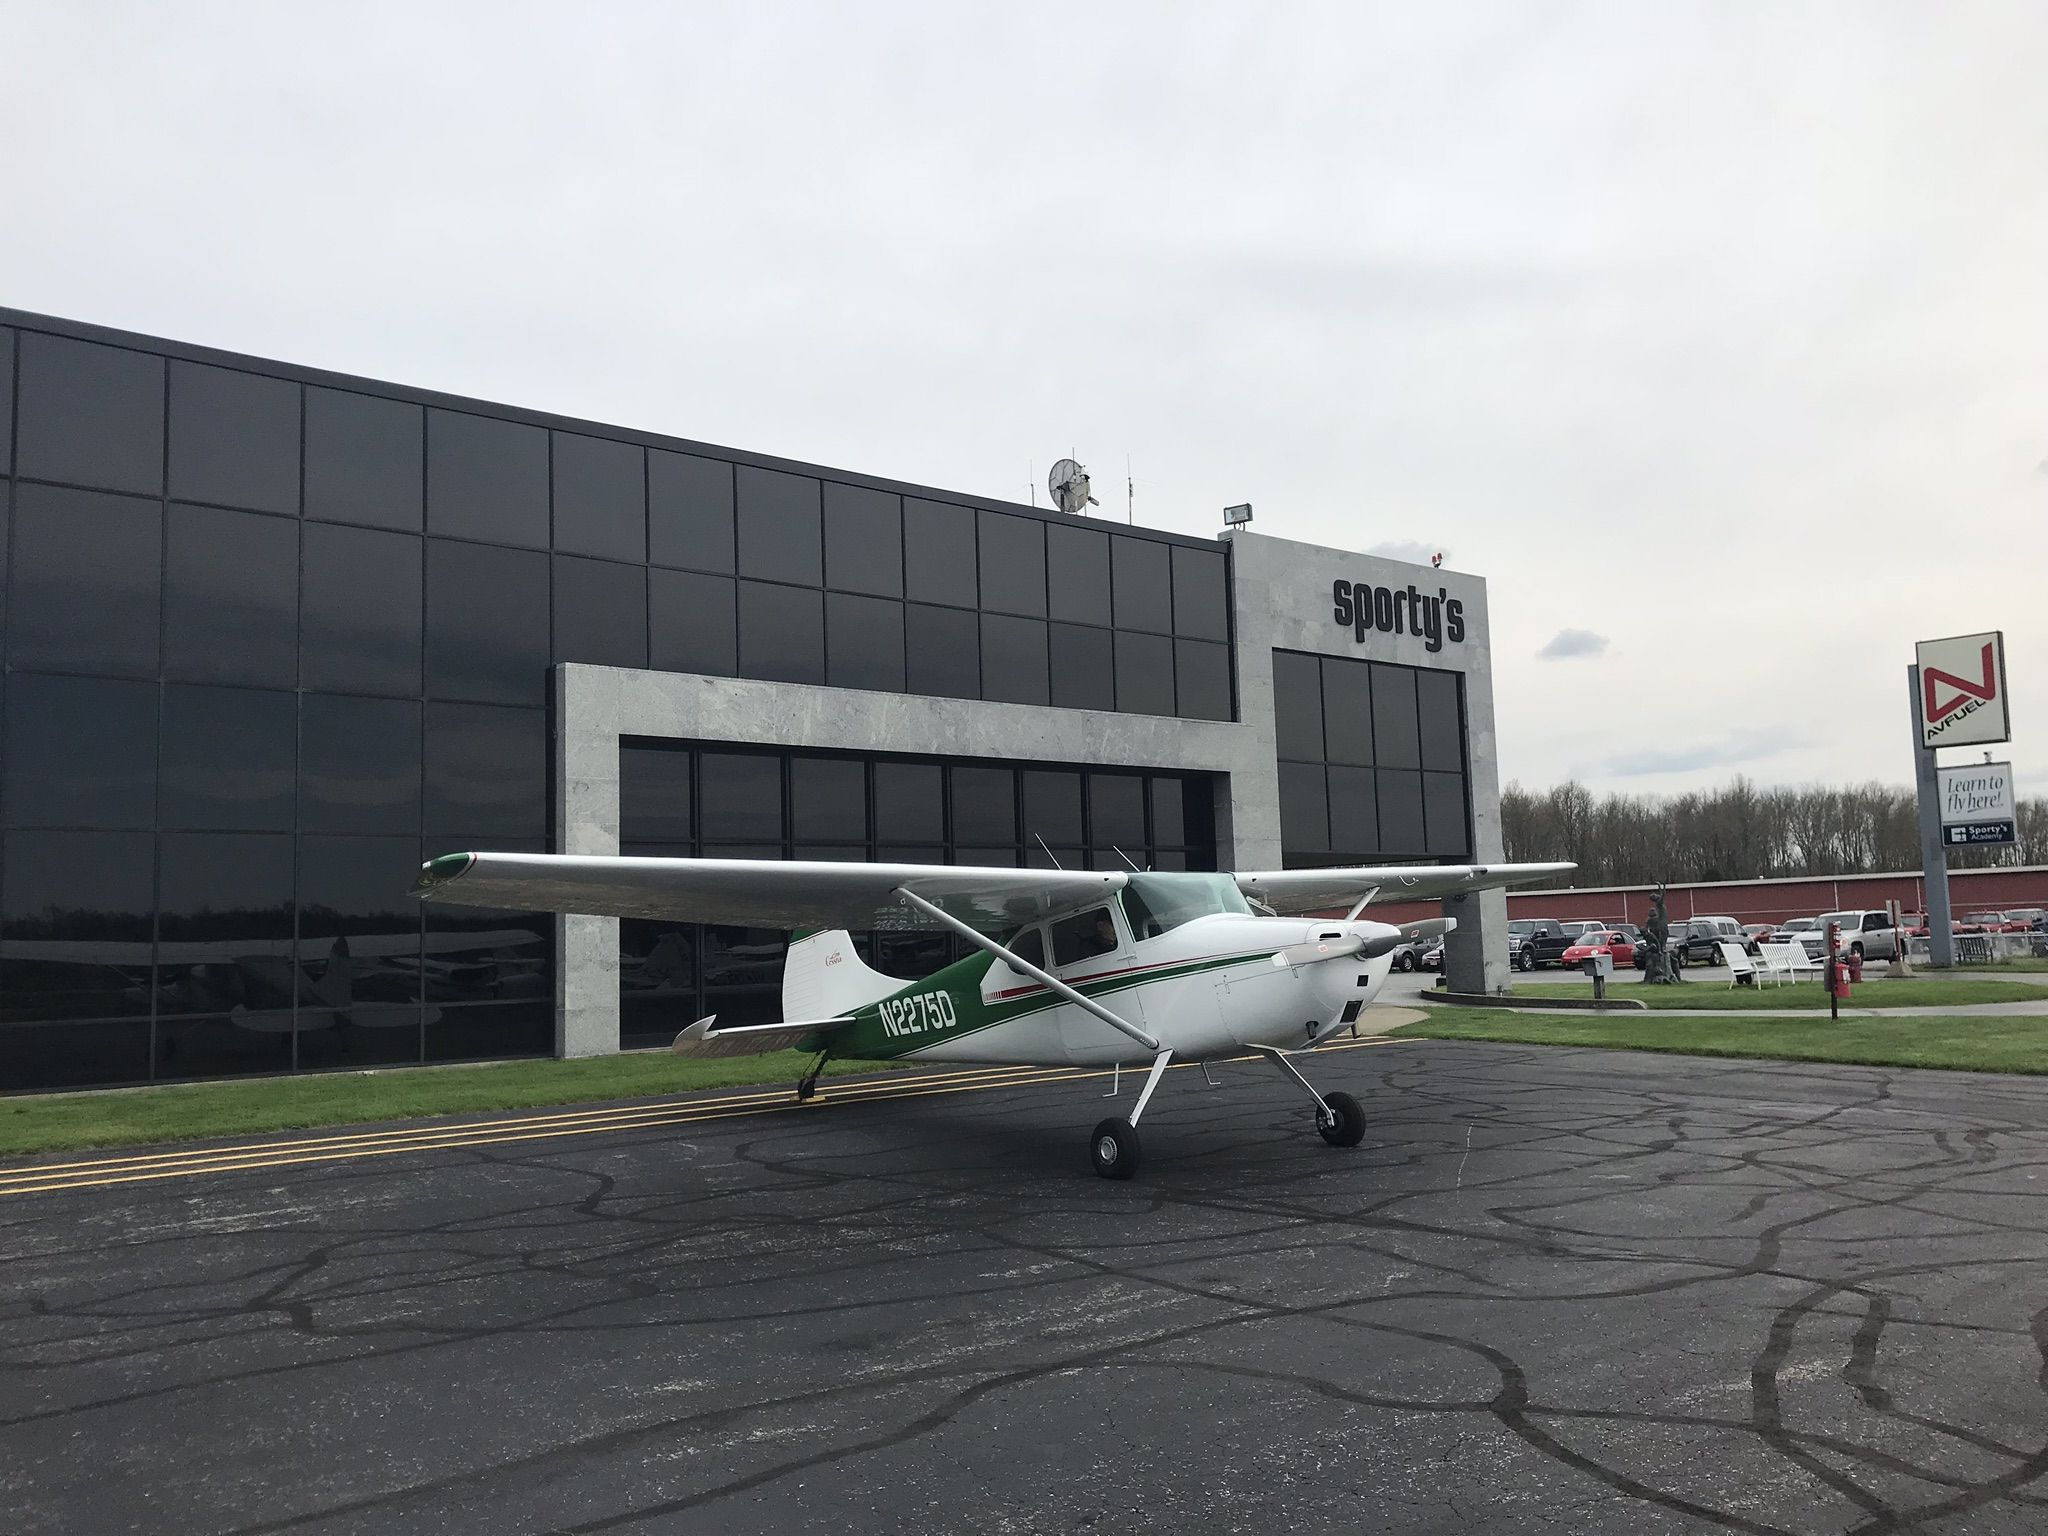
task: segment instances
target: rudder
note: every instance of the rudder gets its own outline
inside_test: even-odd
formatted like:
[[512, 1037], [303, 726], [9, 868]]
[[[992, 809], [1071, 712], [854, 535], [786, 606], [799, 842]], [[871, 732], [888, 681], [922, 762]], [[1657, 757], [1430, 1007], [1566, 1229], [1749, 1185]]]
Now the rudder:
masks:
[[829, 929], [791, 942], [785, 959], [781, 995], [782, 1018], [796, 1020], [844, 1016], [901, 990], [908, 983], [872, 970], [859, 958], [849, 932]]

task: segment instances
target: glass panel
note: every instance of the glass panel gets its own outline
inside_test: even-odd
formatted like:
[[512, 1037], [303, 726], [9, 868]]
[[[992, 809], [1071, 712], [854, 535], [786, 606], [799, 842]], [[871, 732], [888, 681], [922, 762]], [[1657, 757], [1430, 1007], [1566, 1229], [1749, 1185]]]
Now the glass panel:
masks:
[[554, 557], [554, 660], [636, 668], [647, 666], [647, 577], [645, 565], [628, 565], [572, 556]]
[[1082, 799], [1081, 773], [1069, 771], [1028, 770], [1021, 773], [1024, 801], [1024, 832], [1026, 844], [1036, 848], [1040, 839], [1054, 847], [1075, 847], [1083, 843]]
[[546, 549], [549, 541], [549, 434], [540, 427], [446, 410], [430, 410], [427, 425], [427, 526], [431, 533]]
[[167, 675], [196, 681], [245, 683], [289, 688], [295, 684], [299, 566], [299, 524], [282, 518], [175, 504], [168, 509], [164, 597], [164, 670]]
[[941, 770], [937, 764], [880, 761], [874, 764], [875, 830], [879, 842], [936, 843], [944, 839]]
[[1213, 915], [1249, 915], [1252, 910], [1236, 883], [1228, 874], [1180, 879], [1164, 879], [1152, 873], [1134, 873], [1122, 893], [1123, 907], [1135, 938], [1155, 937], [1198, 918]]
[[1059, 707], [1110, 710], [1115, 709], [1115, 685], [1111, 631], [1057, 623], [1049, 626], [1050, 652], [1050, 702]]
[[15, 351], [15, 333], [11, 328], [0, 327], [0, 476], [12, 473], [13, 411], [13, 391]]
[[1181, 785], [1184, 802], [1184, 833], [1189, 851], [1189, 868], [1201, 870], [1216, 870], [1216, 863], [1214, 798], [1211, 778], [1205, 775], [1188, 776]]
[[909, 599], [970, 608], [979, 604], [975, 548], [975, 514], [968, 508], [907, 498], [904, 503], [904, 539], [906, 592]]
[[702, 838], [708, 843], [714, 841], [780, 844], [784, 837], [781, 759], [777, 754], [705, 750], [700, 756]]
[[1046, 953], [1041, 929], [1032, 927], [1011, 936], [1004, 945], [1024, 961], [1041, 969], [1046, 968]]
[[1283, 847], [1287, 853], [1328, 851], [1330, 845], [1330, 828], [1324, 770], [1321, 765], [1286, 762], [1279, 763], [1279, 802]]
[[1470, 841], [1467, 830], [1464, 777], [1459, 773], [1427, 771], [1422, 774], [1427, 852], [1432, 854], [1462, 857], [1468, 854]]
[[161, 493], [163, 481], [164, 366], [161, 357], [32, 331], [20, 335], [16, 473], [22, 476], [152, 495]]
[[1049, 611], [1051, 618], [1107, 627], [1111, 622], [1109, 558], [1109, 536], [1096, 530], [1049, 523], [1045, 526]]
[[423, 412], [418, 405], [352, 392], [310, 387], [305, 390], [305, 516], [413, 532], [422, 530], [423, 466]]
[[791, 761], [791, 810], [793, 838], [803, 841], [832, 842], [865, 842], [868, 836], [866, 769], [862, 761], [795, 756]]
[[54, 1089], [117, 1085], [147, 1080], [149, 1069], [150, 1024], [146, 1018], [119, 1022], [74, 1022], [0, 1027], [0, 1081], [10, 1089]]
[[170, 366], [169, 495], [175, 498], [290, 514], [298, 513], [300, 468], [300, 404], [297, 384], [236, 370], [174, 360]]
[[1427, 851], [1420, 772], [1382, 768], [1378, 774], [1378, 794], [1381, 850], [1388, 855], [1420, 854]]
[[297, 697], [290, 692], [169, 684], [163, 690], [159, 799], [159, 819], [161, 826], [194, 829], [290, 831], [293, 824], [293, 797], [297, 728]]
[[1205, 641], [1181, 639], [1174, 641], [1177, 713], [1184, 718], [1216, 720], [1232, 719], [1231, 688], [1228, 646]]
[[[620, 925], [621, 1046], [627, 1048], [668, 1044], [680, 1028], [703, 1014], [698, 1005], [699, 957], [703, 937], [697, 924], [647, 920], [623, 920]], [[624, 843], [621, 851], [637, 856], [687, 856], [688, 844]]]
[[1375, 779], [1373, 769], [1333, 764], [1328, 770], [1328, 785], [1332, 849], [1348, 857], [1365, 857], [1380, 852]]
[[1224, 554], [1174, 545], [1171, 550], [1175, 632], [1180, 635], [1215, 641], [1229, 640], [1226, 570]]
[[832, 588], [898, 598], [903, 593], [901, 498], [889, 493], [828, 482], [823, 487], [826, 582]]
[[1417, 673], [1421, 760], [1424, 767], [1459, 772], [1464, 768], [1460, 723], [1459, 676], [1447, 671], [1425, 670]]
[[825, 682], [823, 609], [821, 592], [744, 580], [738, 583], [739, 649], [741, 675], [751, 678], [786, 682], [820, 684]]
[[1169, 545], [1129, 536], [1111, 536], [1115, 623], [1119, 629], [1137, 629], [1165, 633], [1171, 631], [1172, 615]]
[[407, 893], [421, 859], [421, 844], [414, 837], [301, 837], [298, 850], [297, 1065], [302, 1069], [415, 1061], [420, 1058], [422, 906]]
[[979, 513], [979, 567], [981, 606], [989, 610], [1039, 617], [1046, 615], [1046, 560], [1043, 521], [985, 510]]
[[1276, 755], [1283, 760], [1319, 761], [1325, 758], [1320, 665], [1316, 658], [1291, 652], [1273, 651], [1272, 660], [1276, 742]]
[[832, 593], [826, 596], [827, 680], [832, 686], [902, 692], [905, 686], [904, 605], [894, 600]]
[[[1364, 662], [1325, 657], [1321, 663], [1323, 697], [1322, 716], [1327, 761], [1370, 766], [1375, 761], [1372, 744], [1371, 666]], [[1276, 678], [1279, 659], [1276, 655]]]
[[[1188, 813], [1190, 809], [1183, 780], [1172, 777], [1154, 777], [1151, 781], [1152, 811], [1152, 842], [1159, 846], [1178, 846], [1189, 845], [1205, 840], [1206, 830], [1190, 825]], [[1094, 839], [1099, 843], [1104, 840], [1098, 830]]]
[[546, 554], [429, 539], [427, 543], [426, 677], [429, 696], [537, 705], [544, 703], [548, 662], [549, 560]]
[[155, 812], [157, 684], [70, 677], [41, 677], [17, 673], [9, 678], [4, 787], [0, 802], [10, 824], [20, 826], [150, 827]]
[[1173, 642], [1166, 637], [1118, 631], [1115, 636], [1117, 708], [1121, 711], [1169, 715], [1174, 714]]
[[1104, 906], [1087, 910], [1050, 923], [1046, 926], [1055, 969], [1118, 952], [1122, 945], [1110, 907]]
[[1014, 845], [1018, 842], [1014, 769], [972, 766], [952, 766], [949, 771], [952, 800], [952, 841], [965, 851], [966, 845]]
[[158, 606], [163, 508], [160, 503], [89, 492], [23, 484], [16, 487], [13, 564], [15, 580], [10, 621], [10, 664], [16, 667], [70, 669], [125, 675], [155, 676], [158, 663]]
[[1028, 838], [1023, 848], [1023, 865], [1030, 868], [1074, 870], [1086, 868], [1123, 870], [1128, 867], [1112, 853], [1104, 855], [1105, 862], [1091, 862], [1088, 853], [1079, 847], [1059, 844], [1042, 845], [1034, 838]]
[[460, 829], [502, 837], [540, 837], [546, 829], [547, 738], [543, 711], [466, 704], [434, 703], [426, 708], [425, 825], [429, 833]]
[[676, 843], [678, 853], [687, 854], [692, 835], [691, 802], [691, 755], [687, 749], [642, 745], [622, 745], [620, 755], [620, 843], [652, 841]]
[[756, 1023], [779, 1020], [781, 975], [789, 935], [775, 930], [712, 925], [701, 928], [704, 1007], [707, 1013], [715, 1013], [722, 1023]]
[[729, 578], [656, 569], [649, 571], [650, 644], [649, 665], [658, 670], [732, 677], [737, 673], [737, 622], [735, 582]]
[[[526, 1007], [551, 1008], [551, 918], [549, 914], [529, 911], [465, 908], [423, 903], [426, 1053], [430, 1059], [494, 1054], [493, 1043], [505, 1035], [501, 1055], [520, 1049]], [[430, 859], [442, 853], [488, 847], [515, 852], [538, 851], [538, 844], [473, 831], [426, 841], [422, 855]], [[522, 1005], [503, 1014], [477, 1004], [501, 1003]]]
[[809, 477], [742, 465], [736, 467], [737, 543], [739, 575], [814, 587], [822, 585], [821, 495], [819, 482]]
[[961, 846], [954, 851], [951, 862], [958, 866], [991, 868], [1009, 868], [1020, 867], [1019, 850], [1014, 845], [997, 847], [991, 846]]
[[950, 962], [950, 938], [944, 933], [881, 931], [873, 935], [874, 951], [873, 967], [885, 975], [911, 981], [929, 976]]
[[[542, 995], [525, 1001], [428, 1010], [425, 1031], [425, 1059], [428, 1063], [554, 1054], [554, 1028], [551, 1002]], [[534, 959], [530, 977], [537, 977], [543, 989], [548, 985], [545, 956]]]
[[80, 832], [13, 832], [5, 835], [0, 864], [0, 1016], [9, 1021], [149, 1016], [154, 850], [148, 833]]
[[726, 574], [734, 572], [734, 467], [728, 462], [650, 449], [647, 462], [649, 506], [649, 557], [656, 563]]
[[980, 697], [980, 652], [979, 627], [975, 613], [909, 604], [906, 609], [907, 690], [915, 694], [973, 699]]
[[[293, 992], [293, 847], [288, 835], [243, 833], [167, 833], [160, 839], [160, 898], [157, 990], [160, 1071], [237, 1070], [242, 1062], [200, 1068], [187, 1060], [175, 1033], [167, 1044], [162, 1022], [167, 1016], [222, 1014], [238, 1009], [253, 1015], [247, 1022], [250, 1034], [289, 1034]], [[272, 1069], [279, 1065], [265, 1048], [252, 1042], [248, 1053]], [[226, 1042], [208, 1041], [218, 1051]]]
[[648, 556], [644, 451], [637, 445], [568, 432], [553, 433], [552, 466], [554, 545], [557, 550], [643, 564]]
[[420, 824], [422, 744], [421, 708], [418, 702], [306, 694], [302, 697], [300, 726], [299, 819], [301, 831], [416, 834]]
[[1043, 621], [983, 613], [980, 624], [982, 649], [982, 696], [988, 700], [1042, 705], [1049, 702], [1049, 670], [1046, 626]]
[[[1144, 781], [1141, 776], [1099, 772], [1089, 774], [1090, 823], [1089, 838], [1098, 847], [1120, 848], [1132, 854], [1147, 845], [1144, 806]], [[1162, 836], [1161, 840], [1173, 845], [1180, 842], [1179, 829], [1175, 827], [1171, 836]]]
[[1373, 671], [1373, 713], [1376, 759], [1381, 767], [1416, 768], [1421, 762], [1414, 671], [1388, 666], [1374, 666]]
[[407, 535], [310, 523], [303, 528], [304, 554], [300, 641], [300, 682], [305, 687], [418, 696], [422, 687], [422, 539]]

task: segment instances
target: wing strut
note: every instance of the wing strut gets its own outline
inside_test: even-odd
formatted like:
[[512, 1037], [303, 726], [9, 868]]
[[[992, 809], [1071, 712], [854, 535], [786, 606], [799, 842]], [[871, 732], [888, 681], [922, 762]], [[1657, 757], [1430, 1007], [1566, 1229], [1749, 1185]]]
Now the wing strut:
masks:
[[1054, 976], [1024, 960], [1000, 944], [905, 887], [897, 887], [896, 894], [902, 899], [971, 943], [1004, 961], [1020, 973], [1036, 980], [1064, 999], [1085, 1010], [1154, 1053], [1162, 1052], [1161, 1042], [1148, 1032], [1125, 1020]]

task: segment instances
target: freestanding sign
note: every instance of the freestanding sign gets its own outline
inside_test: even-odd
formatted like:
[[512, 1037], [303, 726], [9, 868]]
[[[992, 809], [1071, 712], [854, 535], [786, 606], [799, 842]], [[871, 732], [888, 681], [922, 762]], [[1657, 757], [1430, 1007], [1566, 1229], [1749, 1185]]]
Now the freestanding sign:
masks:
[[1916, 701], [1923, 747], [1933, 748], [2007, 742], [2010, 738], [2002, 632], [1992, 632], [1919, 642], [1916, 647], [1919, 687]]
[[1937, 771], [1943, 846], [1962, 847], [2009, 845], [2017, 841], [2011, 765], [2003, 762], [1939, 767]]

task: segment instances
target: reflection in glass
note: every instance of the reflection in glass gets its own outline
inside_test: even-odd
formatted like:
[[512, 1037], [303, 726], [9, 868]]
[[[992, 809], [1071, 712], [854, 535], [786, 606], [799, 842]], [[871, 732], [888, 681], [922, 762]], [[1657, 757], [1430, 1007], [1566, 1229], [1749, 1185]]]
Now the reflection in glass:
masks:
[[826, 595], [827, 680], [829, 685], [900, 693], [905, 687], [904, 605], [894, 600], [833, 592]]
[[145, 1081], [149, 1074], [150, 1025], [146, 1017], [126, 1021], [0, 1025], [0, 1089], [25, 1090], [112, 1086]]
[[1161, 633], [1171, 632], [1172, 608], [1169, 545], [1131, 536], [1112, 536], [1112, 574], [1116, 626], [1121, 630], [1137, 629]]
[[1164, 636], [1120, 631], [1114, 637], [1117, 707], [1120, 711], [1169, 715], [1175, 712], [1172, 640]]
[[292, 828], [298, 697], [288, 692], [167, 683], [164, 687], [159, 775], [159, 821], [165, 828], [288, 831]]
[[[1322, 719], [1328, 761], [1369, 766], [1373, 763], [1371, 678], [1376, 668], [1368, 662], [1326, 657], [1321, 662], [1322, 694]], [[1281, 658], [1275, 656], [1276, 678]], [[1284, 756], [1298, 755], [1283, 751]]]
[[413, 1061], [420, 1058], [422, 906], [407, 893], [420, 861], [420, 841], [413, 837], [308, 837], [300, 838], [298, 877], [297, 1007], [298, 1065], [303, 1068]]
[[152, 840], [149, 833], [16, 831], [0, 839], [0, 1019], [10, 1022], [91, 1018], [149, 1018], [152, 945]]
[[1111, 631], [1055, 622], [1050, 627], [1050, 702], [1058, 707], [1108, 710], [1115, 709], [1115, 683]]
[[425, 783], [425, 826], [429, 834], [464, 828], [502, 838], [537, 837], [545, 834], [546, 737], [544, 712], [484, 705], [430, 703], [426, 712]]
[[1363, 858], [1377, 853], [1380, 848], [1375, 773], [1369, 768], [1333, 764], [1327, 769], [1331, 827], [1329, 847], [1346, 856]]
[[1014, 845], [1018, 840], [1015, 792], [1015, 769], [957, 765], [950, 768], [953, 842], [962, 845]]
[[738, 582], [739, 652], [741, 674], [752, 679], [822, 685], [826, 680], [822, 594], [813, 590], [749, 581]]
[[417, 696], [422, 689], [422, 540], [410, 535], [309, 523], [303, 527], [304, 559], [300, 641], [300, 683], [308, 688]]
[[1414, 671], [1402, 667], [1378, 666], [1373, 669], [1373, 713], [1376, 760], [1381, 767], [1415, 768], [1420, 766], [1420, 748]]
[[542, 705], [548, 664], [549, 560], [543, 553], [429, 539], [427, 543], [427, 608], [426, 631], [427, 690], [431, 697]]
[[300, 472], [300, 388], [290, 381], [196, 363], [173, 361], [170, 366], [169, 494], [172, 498], [288, 514], [298, 512]]
[[1188, 795], [1186, 781], [1176, 777], [1154, 777], [1151, 781], [1152, 816], [1152, 842], [1160, 846], [1189, 846], [1206, 839], [1206, 831], [1195, 825], [1192, 813], [1199, 807], [1191, 802], [1199, 798]]
[[425, 1031], [425, 1059], [429, 1062], [460, 1061], [554, 1054], [555, 1035], [552, 1001], [538, 996], [528, 1000], [449, 1008], [430, 1013]]
[[422, 740], [421, 707], [416, 701], [359, 698], [305, 694], [300, 713], [299, 823], [301, 831], [416, 834], [420, 821]]
[[[1146, 845], [1144, 798], [1144, 781], [1140, 776], [1096, 771], [1088, 775], [1090, 806], [1090, 834], [1095, 845], [1104, 847], [1115, 846], [1129, 851]], [[1177, 827], [1170, 836], [1162, 833], [1161, 841], [1176, 845], [1181, 841]]]
[[1219, 552], [1173, 545], [1171, 553], [1175, 634], [1220, 642], [1228, 640], [1226, 558]]
[[687, 845], [691, 837], [691, 754], [687, 749], [622, 743], [620, 755], [620, 844], [654, 841]]
[[155, 355], [29, 331], [20, 334], [16, 472], [21, 476], [151, 495], [162, 492], [164, 362]]
[[1036, 848], [1039, 839], [1054, 846], [1078, 846], [1083, 842], [1082, 774], [1072, 771], [1026, 770], [1021, 774], [1024, 814], [1024, 833], [1027, 844]]
[[549, 541], [549, 494], [548, 433], [540, 427], [436, 408], [427, 413], [427, 525], [430, 533], [545, 549]]
[[1321, 761], [1325, 758], [1323, 723], [1321, 665], [1316, 657], [1278, 650], [1271, 653], [1277, 757], [1300, 761]]
[[1106, 627], [1112, 622], [1108, 536], [1098, 530], [1051, 523], [1045, 526], [1050, 618]]
[[649, 570], [650, 640], [649, 665], [658, 670], [719, 676], [735, 676], [738, 670], [736, 584], [731, 578], [657, 569]]
[[554, 660], [636, 668], [647, 666], [647, 573], [645, 567], [558, 554], [554, 560]]
[[790, 793], [793, 837], [799, 841], [863, 843], [868, 839], [866, 765], [858, 759], [796, 756], [790, 762]]
[[21, 483], [15, 493], [12, 608], [9, 618], [9, 663], [13, 666], [154, 677], [158, 666], [158, 622], [163, 510], [159, 502]]
[[[452, 1043], [470, 1041], [472, 1026], [461, 1021], [469, 1005], [497, 1003], [530, 1004], [550, 1012], [552, 1007], [552, 915], [548, 913], [424, 904], [423, 979], [427, 1019], [427, 1059], [444, 1059], [451, 1055], [484, 1054], [451, 1044], [437, 1055], [436, 1033], [448, 1029]], [[448, 852], [484, 849], [509, 852], [541, 852], [538, 840], [509, 839], [492, 833], [475, 831], [427, 839], [422, 855], [428, 860]]]
[[941, 768], [935, 763], [883, 761], [874, 764], [875, 837], [883, 843], [939, 843], [944, 837]]
[[1227, 646], [1199, 640], [1179, 639], [1174, 642], [1176, 686], [1176, 712], [1183, 718], [1215, 720], [1232, 719], [1231, 686], [1229, 652]]
[[0, 802], [10, 823], [19, 826], [149, 827], [155, 818], [157, 685], [145, 682], [68, 677], [46, 677], [17, 673], [9, 677], [4, 786]]
[[781, 757], [775, 753], [710, 751], [700, 753], [702, 836], [705, 841], [768, 843], [779, 845], [783, 837]]
[[904, 541], [906, 594], [911, 600], [968, 608], [978, 606], [975, 513], [968, 508], [907, 498], [904, 504]]
[[901, 597], [903, 590], [903, 568], [901, 499], [892, 493], [828, 482], [824, 486], [825, 583], [833, 589], [885, 597]]
[[364, 394], [309, 386], [305, 392], [305, 517], [416, 532], [422, 529], [423, 413], [418, 405]]
[[734, 499], [733, 465], [727, 462], [659, 450], [649, 450], [647, 467], [649, 502], [649, 557], [654, 563], [730, 575], [735, 569]]
[[822, 585], [821, 490], [817, 479], [740, 464], [735, 470], [738, 568], [741, 576], [813, 587]]
[[9, 429], [0, 433], [0, 476], [12, 473], [12, 454], [13, 390], [15, 347], [15, 333], [11, 328], [0, 327], [0, 422], [10, 423]]
[[1470, 844], [1465, 799], [1465, 782], [1462, 774], [1426, 770], [1422, 776], [1427, 851], [1438, 856], [1468, 857]]
[[914, 694], [971, 699], [980, 697], [980, 643], [977, 616], [971, 612], [911, 604], [906, 607], [907, 688]]
[[1288, 854], [1325, 852], [1330, 848], [1330, 826], [1324, 767], [1319, 764], [1280, 762], [1279, 767], [1279, 805], [1283, 847]]
[[993, 701], [1043, 705], [1049, 702], [1049, 671], [1047, 627], [1043, 621], [984, 612], [981, 619], [983, 697]]
[[978, 513], [980, 597], [984, 610], [1043, 618], [1047, 610], [1045, 524], [1038, 519], [987, 511]]
[[292, 519], [174, 503], [167, 512], [164, 584], [164, 670], [166, 675], [194, 681], [239, 683], [286, 688], [295, 685], [300, 525]]
[[[160, 840], [159, 915], [156, 994], [158, 1021], [174, 1015], [227, 1015], [250, 1034], [290, 1035], [293, 1001], [293, 848], [289, 835], [244, 833], [165, 833]], [[158, 1068], [173, 1066], [182, 1049], [174, 1036], [167, 1047], [161, 1026], [158, 1038]]]
[[1378, 771], [1378, 793], [1380, 850], [1387, 855], [1421, 854], [1428, 851], [1422, 793], [1422, 776], [1419, 772], [1384, 768]]
[[1425, 768], [1462, 772], [1464, 764], [1461, 719], [1459, 675], [1448, 671], [1424, 670], [1416, 673], [1420, 726], [1421, 759]]
[[621, 561], [644, 562], [647, 556], [643, 450], [636, 445], [569, 432], [554, 432], [552, 454], [554, 541], [557, 550]]

